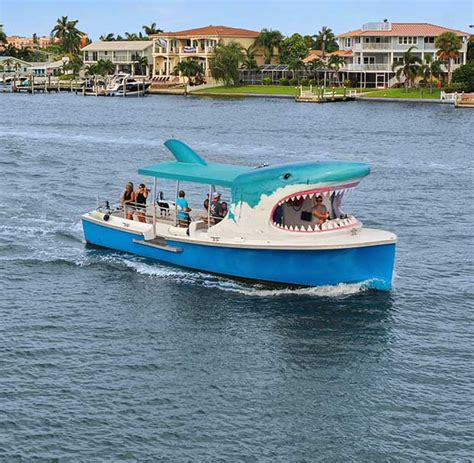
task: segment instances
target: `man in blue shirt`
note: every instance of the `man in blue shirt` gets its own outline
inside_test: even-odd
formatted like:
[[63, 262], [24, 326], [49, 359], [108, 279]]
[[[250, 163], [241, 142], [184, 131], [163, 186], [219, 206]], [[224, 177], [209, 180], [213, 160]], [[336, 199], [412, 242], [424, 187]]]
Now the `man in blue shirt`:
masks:
[[178, 197], [176, 201], [177, 209], [177, 213], [178, 225], [187, 227], [190, 222], [190, 218], [189, 213], [192, 209], [190, 208], [186, 199], [185, 198], [185, 192], [181, 189], [178, 194]]

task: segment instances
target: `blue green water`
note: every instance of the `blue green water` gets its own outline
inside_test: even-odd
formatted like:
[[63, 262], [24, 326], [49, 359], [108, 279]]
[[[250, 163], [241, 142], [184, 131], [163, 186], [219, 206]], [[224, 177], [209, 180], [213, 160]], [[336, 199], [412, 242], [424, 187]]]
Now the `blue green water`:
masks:
[[[305, 105], [286, 100], [261, 99], [233, 100], [156, 97], [138, 99], [88, 98], [72, 95], [1, 95], [0, 139], [0, 461], [138, 461], [468, 461], [473, 459], [473, 216], [473, 112], [442, 105], [416, 105], [354, 102], [330, 105]], [[348, 210], [369, 226], [391, 230], [400, 236], [393, 292], [366, 292], [359, 285], [293, 290], [250, 285], [163, 265], [123, 254], [84, 246], [79, 215], [95, 206], [96, 196], [116, 200], [126, 180], [140, 181], [135, 169], [165, 158], [162, 142], [171, 136], [184, 140], [210, 161], [255, 165], [297, 160], [340, 159], [370, 163], [373, 171], [348, 200]]]

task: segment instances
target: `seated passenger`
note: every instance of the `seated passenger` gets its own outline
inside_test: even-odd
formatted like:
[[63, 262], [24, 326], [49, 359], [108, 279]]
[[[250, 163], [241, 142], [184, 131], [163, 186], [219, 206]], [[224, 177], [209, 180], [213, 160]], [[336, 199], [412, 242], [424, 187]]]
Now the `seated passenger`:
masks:
[[320, 228], [321, 228], [322, 224], [329, 219], [330, 215], [326, 207], [323, 203], [323, 199], [320, 195], [315, 198], [315, 203], [312, 209], [312, 213], [315, 218], [317, 219], [317, 223]]
[[140, 222], [146, 223], [146, 215], [145, 217], [146, 209], [146, 203], [149, 191], [149, 190], [143, 183], [139, 185], [138, 193], [137, 191], [136, 196], [136, 198], [135, 202], [137, 203], [136, 207], [138, 212], [137, 215]]
[[125, 187], [121, 195], [120, 201], [122, 206], [126, 212], [126, 218], [129, 220], [133, 220], [133, 208], [131, 207], [131, 203], [135, 202], [135, 196], [134, 187], [132, 182], [128, 182]]
[[211, 224], [215, 224], [219, 223], [222, 219], [222, 205], [220, 201], [222, 195], [218, 192], [214, 192], [212, 201], [210, 205]]
[[224, 218], [228, 212], [228, 206], [227, 202], [222, 202], [221, 205], [221, 214], [222, 218]]
[[176, 202], [178, 213], [177, 211], [178, 226], [185, 227], [189, 226], [190, 221], [190, 217], [189, 213], [192, 209], [190, 208], [186, 199], [185, 198], [185, 192], [182, 190], [180, 190]]

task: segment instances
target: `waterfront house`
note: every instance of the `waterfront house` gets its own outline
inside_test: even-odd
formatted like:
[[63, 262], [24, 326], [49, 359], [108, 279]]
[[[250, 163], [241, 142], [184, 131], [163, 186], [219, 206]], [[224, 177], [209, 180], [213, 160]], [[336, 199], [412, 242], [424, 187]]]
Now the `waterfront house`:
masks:
[[[154, 76], [162, 76], [162, 79], [182, 80], [182, 78], [173, 76], [173, 70], [178, 63], [184, 60], [191, 59], [195, 60], [202, 65], [206, 79], [209, 81], [210, 77], [210, 70], [209, 65], [210, 61], [214, 56], [214, 49], [220, 43], [227, 44], [231, 42], [238, 42], [244, 49], [252, 46], [259, 35], [259, 32], [251, 30], [224, 26], [211, 26], [173, 32], [165, 32], [154, 35], [153, 40], [154, 44], [153, 51]], [[258, 46], [255, 51], [255, 59], [259, 65], [264, 64], [264, 57], [263, 50]]]
[[31, 63], [25, 61], [20, 59], [9, 56], [0, 56], [0, 66], [2, 74], [11, 74], [26, 75], [31, 72]]
[[35, 37], [25, 37], [15, 35], [11, 36], [7, 36], [7, 44], [14, 46], [16, 48], [26, 48], [26, 47], [35, 49], [40, 48], [45, 48], [50, 46], [50, 45], [59, 43], [59, 39], [49, 37], [45, 36]]
[[[84, 65], [96, 64], [100, 60], [111, 61], [115, 66], [115, 73], [126, 73], [134, 75], [142, 75], [149, 76], [150, 72], [153, 67], [153, 58], [152, 53], [153, 45], [153, 41], [102, 41], [98, 42], [94, 42], [81, 49], [83, 56]], [[136, 65], [137, 59], [146, 57], [148, 65], [140, 67]]]
[[346, 63], [340, 70], [344, 79], [350, 79], [355, 85], [365, 87], [386, 87], [394, 85], [397, 81], [392, 68], [393, 64], [402, 59], [403, 53], [411, 47], [417, 47], [412, 50], [422, 61], [427, 54], [435, 55], [436, 51], [435, 44], [436, 37], [447, 31], [453, 32], [460, 37], [462, 44], [459, 58], [454, 61], [452, 69], [466, 63], [467, 47], [469, 34], [464, 32], [426, 23], [394, 23], [386, 21], [366, 23], [359, 29], [341, 34], [337, 37], [340, 49], [339, 53], [344, 56]]

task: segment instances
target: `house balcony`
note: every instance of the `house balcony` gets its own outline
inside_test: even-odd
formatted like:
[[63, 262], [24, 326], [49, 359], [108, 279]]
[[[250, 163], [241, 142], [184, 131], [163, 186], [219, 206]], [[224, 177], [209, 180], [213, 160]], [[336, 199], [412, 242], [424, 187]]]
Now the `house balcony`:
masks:
[[355, 51], [361, 52], [362, 51], [389, 51], [393, 48], [391, 43], [384, 43], [370, 42], [368, 43], [362, 43], [354, 44], [353, 49]]
[[375, 64], [347, 64], [340, 69], [342, 71], [354, 71], [358, 72], [373, 71], [390, 72], [392, 67], [387, 63], [379, 63]]
[[191, 46], [171, 47], [167, 48], [165, 47], [155, 46], [155, 55], [171, 55], [171, 54], [188, 56], [199, 55], [208, 55], [214, 53], [216, 47], [195, 47]]

